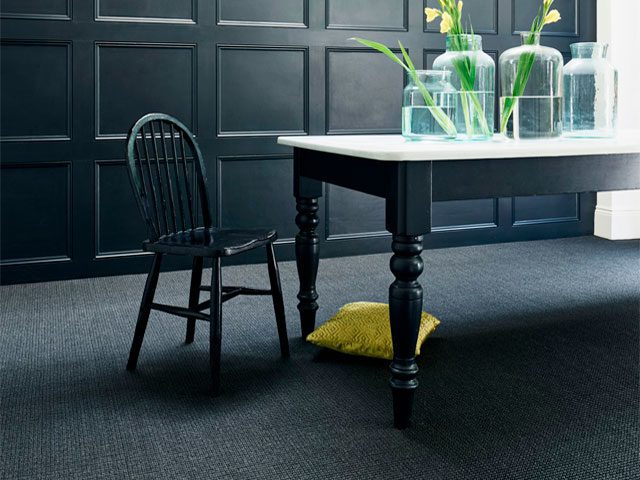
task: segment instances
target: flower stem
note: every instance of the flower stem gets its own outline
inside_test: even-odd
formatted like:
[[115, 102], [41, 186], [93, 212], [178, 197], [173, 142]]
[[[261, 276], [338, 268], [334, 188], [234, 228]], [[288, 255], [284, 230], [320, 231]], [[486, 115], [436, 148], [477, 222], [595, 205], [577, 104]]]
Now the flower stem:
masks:
[[[535, 59], [535, 52], [525, 52], [519, 57], [516, 69], [516, 75], [511, 96], [504, 99], [504, 104], [501, 116], [500, 133], [506, 133], [509, 120], [512, 116], [516, 100], [524, 94], [533, 66]], [[536, 36], [540, 34], [547, 23], [553, 23], [561, 18], [559, 14], [555, 9], [554, 11], [557, 15], [554, 19], [548, 20], [549, 13], [553, 0], [544, 0], [543, 5], [539, 8], [537, 16], [534, 19], [531, 26], [530, 33], [525, 42], [525, 45], [534, 45]]]
[[[475, 90], [476, 70], [476, 55], [470, 56], [460, 53], [461, 57], [454, 60], [453, 65], [460, 82], [461, 91], [460, 93], [467, 134], [470, 138], [475, 135], [475, 124], [477, 123], [483, 135], [490, 136], [491, 134], [483, 107], [479, 100]], [[468, 50], [468, 43], [466, 37], [463, 45], [463, 37], [457, 36], [452, 37], [452, 46], [453, 50], [463, 52]], [[473, 108], [470, 108], [469, 101], [471, 102]]]
[[505, 133], [510, 118], [513, 112], [517, 98], [523, 95], [529, 79], [535, 59], [535, 54], [531, 52], [527, 52], [520, 55], [518, 62], [516, 76], [512, 93], [512, 96], [504, 98], [504, 106], [501, 118], [501, 123], [500, 132]]

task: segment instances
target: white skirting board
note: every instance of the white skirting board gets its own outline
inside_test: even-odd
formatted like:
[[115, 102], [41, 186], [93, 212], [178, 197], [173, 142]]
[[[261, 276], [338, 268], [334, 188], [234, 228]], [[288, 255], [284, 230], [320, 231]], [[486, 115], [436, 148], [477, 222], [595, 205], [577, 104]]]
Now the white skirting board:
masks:
[[611, 240], [619, 240], [640, 239], [640, 191], [598, 193], [598, 205], [595, 212], [595, 219], [594, 234], [599, 237], [605, 238]]

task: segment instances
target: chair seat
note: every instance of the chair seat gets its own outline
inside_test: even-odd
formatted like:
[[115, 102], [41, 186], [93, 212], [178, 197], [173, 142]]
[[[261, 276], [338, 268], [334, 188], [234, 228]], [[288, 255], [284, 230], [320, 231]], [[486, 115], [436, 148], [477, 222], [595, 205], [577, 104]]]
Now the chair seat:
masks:
[[231, 256], [263, 246], [277, 239], [277, 233], [273, 230], [249, 229], [229, 229], [201, 228], [176, 233], [164, 236], [154, 242], [148, 241], [143, 242], [143, 249], [150, 252], [210, 257], [222, 257]]

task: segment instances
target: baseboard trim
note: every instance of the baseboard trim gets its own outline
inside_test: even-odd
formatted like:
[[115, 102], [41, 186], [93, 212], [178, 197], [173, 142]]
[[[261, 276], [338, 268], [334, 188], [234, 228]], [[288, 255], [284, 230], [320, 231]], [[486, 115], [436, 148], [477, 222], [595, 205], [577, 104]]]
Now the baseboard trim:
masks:
[[596, 207], [595, 214], [594, 235], [603, 238], [611, 240], [623, 240], [640, 239], [640, 210], [611, 210], [606, 208]]

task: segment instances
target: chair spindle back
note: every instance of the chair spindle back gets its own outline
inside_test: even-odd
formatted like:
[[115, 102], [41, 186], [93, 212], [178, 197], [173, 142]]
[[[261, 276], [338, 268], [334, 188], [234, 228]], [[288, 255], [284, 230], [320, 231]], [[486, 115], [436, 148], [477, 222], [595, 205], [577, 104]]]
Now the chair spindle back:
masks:
[[[201, 226], [209, 228], [212, 224], [209, 208], [206, 174], [203, 157], [193, 135], [185, 125], [167, 114], [152, 113], [141, 117], [130, 130], [127, 141], [127, 158], [131, 182], [137, 198], [139, 208], [147, 224], [151, 241], [155, 241], [164, 236], [183, 231], [193, 230]], [[200, 214], [204, 225], [198, 225]]]

